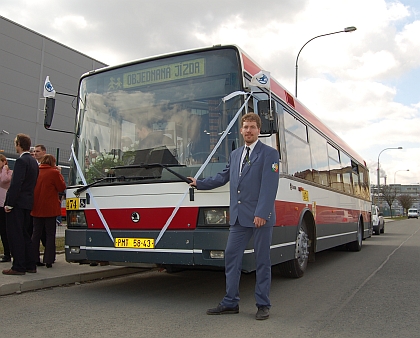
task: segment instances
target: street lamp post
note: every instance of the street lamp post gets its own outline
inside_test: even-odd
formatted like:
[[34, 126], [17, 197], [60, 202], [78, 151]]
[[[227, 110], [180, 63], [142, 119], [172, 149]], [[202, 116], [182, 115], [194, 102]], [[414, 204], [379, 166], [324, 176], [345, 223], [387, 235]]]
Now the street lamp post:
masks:
[[402, 171], [411, 171], [408, 169], [404, 170], [399, 170], [395, 171], [394, 176], [394, 185], [396, 181], [396, 173]]
[[295, 97], [297, 97], [297, 91], [298, 73], [298, 59], [301, 52], [304, 47], [311, 41], [317, 38], [321, 37], [335, 34], [345, 32], [352, 32], [356, 30], [357, 28], [353, 26], [349, 26], [351, 27], [347, 27], [340, 31], [324, 34], [316, 36], [307, 41], [301, 48], [298, 53], [296, 58], [295, 69]]
[[378, 156], [377, 169], [377, 200], [376, 204], [379, 204], [379, 195], [380, 177], [380, 157], [381, 153], [385, 151], [385, 150], [396, 149], [404, 149], [401, 147], [389, 147], [391, 148], [386, 148], [381, 151]]

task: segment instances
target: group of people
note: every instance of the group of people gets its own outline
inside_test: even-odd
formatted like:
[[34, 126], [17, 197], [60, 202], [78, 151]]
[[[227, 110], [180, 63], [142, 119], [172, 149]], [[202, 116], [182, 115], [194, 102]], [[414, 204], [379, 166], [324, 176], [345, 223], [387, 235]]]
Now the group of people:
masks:
[[[37, 266], [45, 266], [50, 269], [55, 260], [55, 245], [56, 219], [61, 213], [61, 206], [59, 194], [67, 188], [60, 169], [56, 164], [56, 160], [54, 156], [46, 153], [45, 145], [37, 145], [31, 155], [31, 140], [29, 136], [24, 134], [17, 134], [14, 143], [16, 151], [19, 155], [15, 163], [13, 171], [8, 167], [6, 156], [0, 154], [0, 219], [1, 239], [3, 244], [4, 252], [1, 262], [12, 262], [12, 267], [1, 272], [6, 275], [23, 275], [37, 272]], [[40, 259], [40, 241], [42, 241], [45, 248], [42, 263]]]

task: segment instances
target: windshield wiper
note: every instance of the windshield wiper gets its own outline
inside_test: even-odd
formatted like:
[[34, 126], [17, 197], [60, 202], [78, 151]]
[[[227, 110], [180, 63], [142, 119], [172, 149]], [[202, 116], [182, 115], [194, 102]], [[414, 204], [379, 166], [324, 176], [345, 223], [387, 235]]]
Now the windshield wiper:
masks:
[[[110, 169], [128, 169], [143, 168], [147, 169], [152, 168], [158, 168], [160, 167], [165, 169], [180, 179], [188, 184], [193, 182], [185, 176], [178, 173], [168, 167], [185, 167], [185, 165], [175, 164], [167, 164], [155, 163], [147, 164], [143, 163], [138, 165], [130, 165], [113, 167]], [[120, 176], [116, 176], [104, 177], [100, 179], [89, 184], [79, 188], [74, 191], [74, 195], [79, 196], [81, 192], [82, 192], [93, 186], [106, 180], [113, 180], [111, 181], [119, 180], [134, 179], [138, 180], [149, 179], [158, 179], [162, 176], [126, 176], [122, 175]]]
[[77, 189], [73, 192], [75, 196], [79, 196], [81, 192], [82, 192], [95, 185], [105, 180], [113, 180], [121, 178], [122, 177], [104, 177], [100, 179], [82, 187]]
[[137, 180], [152, 179], [156, 179], [162, 177], [160, 176], [111, 176], [109, 177], [105, 177], [77, 189], [73, 192], [75, 196], [79, 196], [81, 192], [82, 192], [93, 186], [94, 186], [106, 180], [113, 180], [111, 181], [120, 180], [133, 179]]
[[120, 169], [139, 168], [143, 168], [147, 169], [152, 168], [156, 168], [160, 167], [165, 169], [188, 184], [192, 182], [192, 181], [185, 176], [178, 173], [169, 168], [172, 167], [185, 167], [185, 165], [177, 164], [171, 164], [151, 163], [150, 164], [144, 163], [140, 163], [142, 164], [135, 165], [119, 166], [111, 168], [112, 169]]

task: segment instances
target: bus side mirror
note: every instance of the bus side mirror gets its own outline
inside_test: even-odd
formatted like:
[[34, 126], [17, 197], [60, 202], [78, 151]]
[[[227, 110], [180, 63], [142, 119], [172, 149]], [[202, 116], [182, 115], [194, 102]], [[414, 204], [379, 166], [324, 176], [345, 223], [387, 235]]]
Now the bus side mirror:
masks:
[[276, 110], [276, 106], [275, 101], [271, 100], [271, 108], [269, 100], [262, 100], [258, 102], [257, 106], [258, 112], [259, 117], [260, 115], [261, 121], [261, 127], [260, 134], [266, 134], [270, 135], [278, 133], [278, 116]]
[[50, 98], [46, 98], [45, 107], [44, 127], [48, 130], [51, 126], [53, 118], [55, 105], [55, 98], [48, 97]]

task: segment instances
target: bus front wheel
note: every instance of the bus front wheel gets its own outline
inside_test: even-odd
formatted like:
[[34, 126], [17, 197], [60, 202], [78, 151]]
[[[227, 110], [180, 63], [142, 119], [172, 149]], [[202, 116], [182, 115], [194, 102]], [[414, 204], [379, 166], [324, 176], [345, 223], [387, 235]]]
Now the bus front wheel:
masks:
[[295, 249], [295, 258], [289, 261], [282, 263], [278, 266], [280, 274], [286, 277], [294, 278], [298, 278], [302, 277], [306, 269], [308, 261], [309, 255], [309, 239], [308, 232], [305, 220], [302, 220], [297, 232], [296, 244]]

